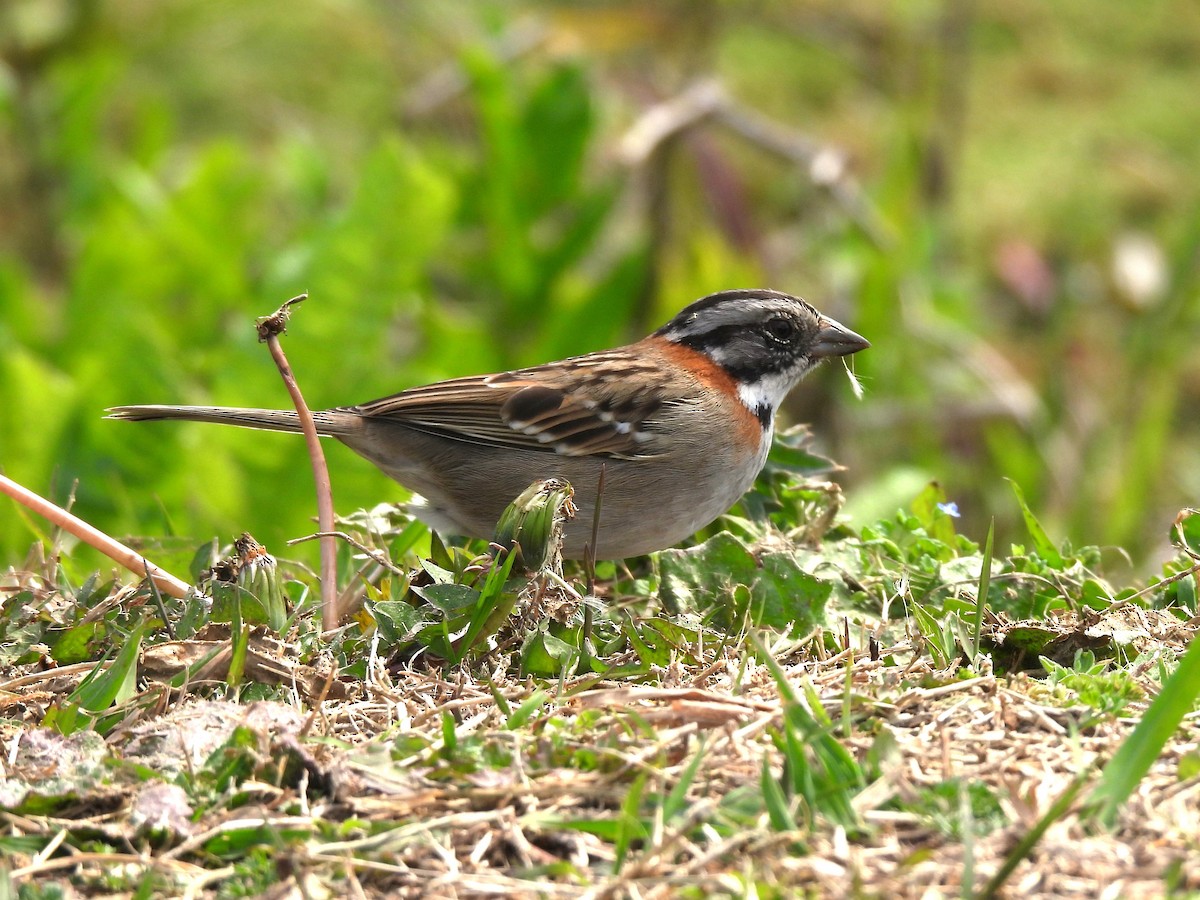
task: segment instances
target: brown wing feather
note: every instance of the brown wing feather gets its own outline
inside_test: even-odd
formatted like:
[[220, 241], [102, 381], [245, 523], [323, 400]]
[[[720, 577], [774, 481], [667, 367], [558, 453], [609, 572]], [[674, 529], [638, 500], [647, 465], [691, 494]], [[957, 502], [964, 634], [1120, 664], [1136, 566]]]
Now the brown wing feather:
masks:
[[[662, 405], [662, 374], [657, 365], [632, 362], [626, 354], [604, 352], [557, 363], [499, 374], [455, 379], [415, 388], [352, 408], [365, 417], [394, 420], [415, 429], [466, 442], [554, 452], [572, 456], [596, 455], [618, 458], [641, 458], [654, 455], [645, 426]], [[635, 397], [628, 394], [628, 383], [644, 385]]]

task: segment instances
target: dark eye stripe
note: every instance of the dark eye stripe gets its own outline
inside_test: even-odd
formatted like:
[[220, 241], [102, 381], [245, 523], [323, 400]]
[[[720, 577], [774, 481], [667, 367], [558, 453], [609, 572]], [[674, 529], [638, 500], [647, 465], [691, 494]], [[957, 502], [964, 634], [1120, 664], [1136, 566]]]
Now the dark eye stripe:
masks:
[[754, 383], [766, 375], [789, 370], [800, 355], [799, 348], [794, 348], [795, 341], [787, 342], [792, 351], [780, 347], [772, 340], [772, 351], [758, 354], [752, 359], [733, 361], [726, 359], [717, 351], [730, 345], [735, 337], [742, 335], [747, 331], [744, 325], [726, 325], [699, 333], [682, 335], [676, 339], [679, 344], [703, 353], [719, 365], [734, 379], [743, 383]]
[[678, 338], [678, 343], [700, 352], [708, 354], [713, 349], [728, 345], [732, 338], [744, 332], [746, 326], [738, 325], [727, 325], [718, 327], [702, 332], [684, 334]]

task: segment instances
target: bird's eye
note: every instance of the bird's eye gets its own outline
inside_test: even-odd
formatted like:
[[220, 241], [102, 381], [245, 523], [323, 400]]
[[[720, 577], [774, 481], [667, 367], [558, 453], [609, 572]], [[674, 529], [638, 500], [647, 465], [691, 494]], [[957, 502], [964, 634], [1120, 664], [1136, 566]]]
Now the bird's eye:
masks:
[[777, 317], [768, 320], [764, 325], [765, 332], [773, 339], [782, 343], [790, 342], [795, 337], [797, 330], [796, 324], [790, 319], [783, 317]]

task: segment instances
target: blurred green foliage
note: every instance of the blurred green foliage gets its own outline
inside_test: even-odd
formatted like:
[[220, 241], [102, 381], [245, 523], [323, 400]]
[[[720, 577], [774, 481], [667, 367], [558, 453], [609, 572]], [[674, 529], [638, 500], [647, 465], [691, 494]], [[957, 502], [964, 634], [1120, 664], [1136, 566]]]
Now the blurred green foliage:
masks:
[[[1139, 560], [1160, 550], [1167, 521], [1200, 492], [1197, 446], [1197, 248], [1200, 243], [1200, 108], [1191, 100], [1200, 70], [1200, 13], [1192, 4], [884, 4], [818, 2], [319, 4], [205, 2], [100, 4], [97, 0], [15, 0], [0, 6], [0, 464], [12, 479], [62, 500], [77, 478], [77, 512], [110, 532], [204, 538], [250, 530], [271, 548], [312, 529], [311, 479], [300, 440], [200, 425], [126, 425], [101, 419], [105, 406], [145, 402], [285, 406], [279, 381], [252, 323], [301, 290], [310, 291], [285, 346], [313, 406], [354, 403], [438, 378], [531, 363], [634, 339], [704, 292], [760, 284], [806, 296], [874, 341], [855, 362], [868, 392], [858, 405], [832, 366], [795, 394], [791, 416], [813, 422], [826, 450], [848, 465], [847, 493], [862, 522], [893, 512], [935, 476], [963, 512], [962, 532], [981, 535], [994, 514], [1000, 540], [1024, 534], [1003, 475], [1016, 481], [1057, 539], [1126, 546]], [[653, 108], [679, 114], [690, 86], [719, 78], [735, 116], [774, 126], [783, 148], [712, 116], [638, 154]], [[347, 452], [332, 451], [338, 509], [372, 506], [403, 491]], [[0, 505], [0, 550], [10, 559], [34, 539], [26, 519]]]

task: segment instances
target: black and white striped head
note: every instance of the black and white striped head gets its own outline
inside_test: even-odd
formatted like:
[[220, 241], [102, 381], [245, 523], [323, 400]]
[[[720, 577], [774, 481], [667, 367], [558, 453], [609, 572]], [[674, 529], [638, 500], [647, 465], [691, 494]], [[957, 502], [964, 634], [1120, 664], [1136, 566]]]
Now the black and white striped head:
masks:
[[739, 386], [739, 395], [748, 408], [768, 426], [781, 401], [803, 376], [824, 359], [852, 354], [870, 346], [866, 339], [826, 316], [805, 301], [780, 292], [760, 289], [741, 289], [715, 293], [692, 303], [656, 332], [657, 336], [705, 354], [730, 374]]

